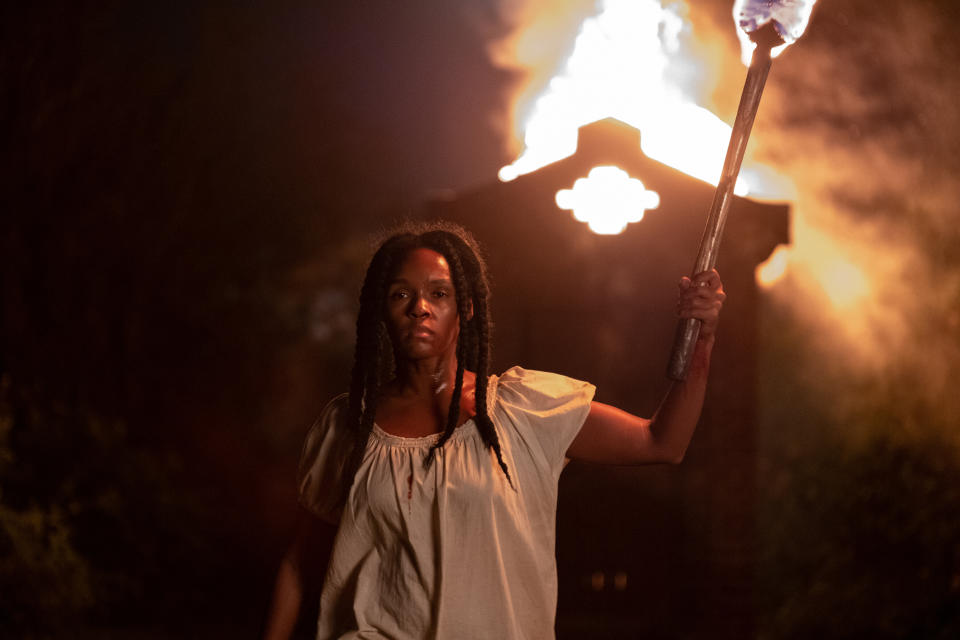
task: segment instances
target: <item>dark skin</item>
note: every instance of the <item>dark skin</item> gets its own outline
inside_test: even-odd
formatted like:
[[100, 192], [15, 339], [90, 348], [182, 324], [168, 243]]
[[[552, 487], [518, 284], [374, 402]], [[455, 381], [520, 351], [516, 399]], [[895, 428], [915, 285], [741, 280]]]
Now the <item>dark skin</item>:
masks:
[[[459, 319], [455, 291], [446, 260], [443, 256], [429, 249], [414, 249], [406, 258], [390, 282], [386, 304], [387, 324], [394, 350], [397, 367], [396, 377], [386, 386], [377, 407], [376, 424], [390, 434], [405, 437], [422, 437], [443, 431], [452, 397], [456, 371], [456, 347], [459, 334]], [[474, 394], [475, 374], [465, 370], [458, 425], [470, 419], [475, 413]]]
[[[376, 410], [376, 425], [390, 434], [403, 437], [420, 437], [443, 432], [451, 400], [456, 372], [456, 346], [459, 333], [459, 316], [449, 266], [441, 254], [428, 249], [416, 249], [407, 256], [391, 281], [386, 302], [386, 318], [397, 365], [397, 375], [385, 388]], [[681, 279], [677, 310], [679, 317], [701, 319], [701, 327], [686, 381], [673, 384], [653, 418], [646, 419], [598, 402], [592, 402], [588, 417], [567, 452], [569, 458], [611, 464], [680, 463], [700, 415], [719, 315], [725, 296], [716, 270]], [[295, 536], [280, 565], [264, 636], [272, 640], [289, 639], [299, 615], [308, 576], [323, 575], [336, 529], [302, 509]], [[465, 370], [458, 425], [463, 424], [475, 414], [475, 374]]]

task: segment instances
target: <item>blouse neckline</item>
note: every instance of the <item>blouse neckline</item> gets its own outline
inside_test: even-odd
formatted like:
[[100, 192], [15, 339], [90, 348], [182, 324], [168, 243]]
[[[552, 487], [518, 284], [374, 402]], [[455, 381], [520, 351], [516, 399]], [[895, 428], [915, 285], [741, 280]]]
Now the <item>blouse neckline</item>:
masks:
[[[414, 447], [431, 447], [441, 440], [442, 432], [416, 437], [407, 437], [390, 434], [383, 429], [374, 421], [371, 433], [379, 440], [390, 446], [407, 448]], [[488, 379], [487, 402], [488, 415], [492, 413], [498, 387], [498, 376], [490, 375]], [[469, 426], [474, 426], [473, 432], [476, 432], [475, 418], [471, 416], [454, 430], [449, 440], [460, 440], [470, 433]]]

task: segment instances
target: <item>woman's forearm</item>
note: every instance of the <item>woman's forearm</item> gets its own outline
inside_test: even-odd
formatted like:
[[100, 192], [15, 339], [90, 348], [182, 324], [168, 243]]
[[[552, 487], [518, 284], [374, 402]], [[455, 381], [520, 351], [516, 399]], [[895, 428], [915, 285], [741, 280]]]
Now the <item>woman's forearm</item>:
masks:
[[305, 510], [301, 510], [292, 540], [280, 564], [275, 583], [271, 603], [264, 628], [263, 640], [288, 640], [296, 627], [305, 595], [311, 596], [318, 592], [330, 558], [336, 527], [318, 519]]
[[652, 419], [646, 419], [602, 403], [593, 402], [589, 413], [579, 433], [567, 450], [568, 457], [593, 463], [631, 465], [681, 462], [699, 418], [704, 399], [710, 356], [713, 340], [709, 338], [697, 342], [686, 380], [673, 385], [666, 394], [658, 410]]
[[667, 456], [670, 462], [679, 463], [684, 456], [700, 417], [704, 401], [714, 339], [711, 336], [697, 341], [685, 381], [673, 383], [652, 420], [650, 426], [650, 433], [658, 449], [668, 452]]
[[568, 448], [567, 456], [580, 460], [610, 464], [635, 464], [678, 463], [683, 459], [700, 416], [704, 401], [712, 349], [720, 312], [725, 296], [719, 276], [715, 270], [698, 274], [692, 279], [685, 277], [681, 279], [677, 313], [680, 318], [695, 318], [701, 321], [699, 338], [696, 343], [685, 381], [673, 383], [653, 418], [648, 420], [602, 403], [594, 402], [580, 432]]
[[272, 599], [265, 626], [263, 636], [264, 640], [288, 640], [292, 634], [298, 619], [303, 597], [303, 582], [299, 569], [291, 557], [291, 549], [281, 562], [275, 582]]

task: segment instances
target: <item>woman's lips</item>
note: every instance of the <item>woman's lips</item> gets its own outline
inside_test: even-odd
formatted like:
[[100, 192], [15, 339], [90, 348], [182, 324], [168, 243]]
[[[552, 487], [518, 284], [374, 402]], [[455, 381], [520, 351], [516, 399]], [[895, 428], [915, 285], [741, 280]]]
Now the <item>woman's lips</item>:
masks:
[[424, 327], [418, 327], [411, 330], [410, 335], [413, 338], [428, 338], [433, 336], [433, 331]]

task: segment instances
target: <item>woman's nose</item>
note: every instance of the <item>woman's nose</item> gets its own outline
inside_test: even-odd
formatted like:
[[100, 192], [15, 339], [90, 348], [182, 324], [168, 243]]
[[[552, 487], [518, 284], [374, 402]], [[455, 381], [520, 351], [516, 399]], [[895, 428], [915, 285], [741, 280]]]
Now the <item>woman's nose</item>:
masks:
[[420, 318], [429, 315], [429, 307], [424, 296], [415, 296], [411, 302], [408, 313], [415, 318]]

